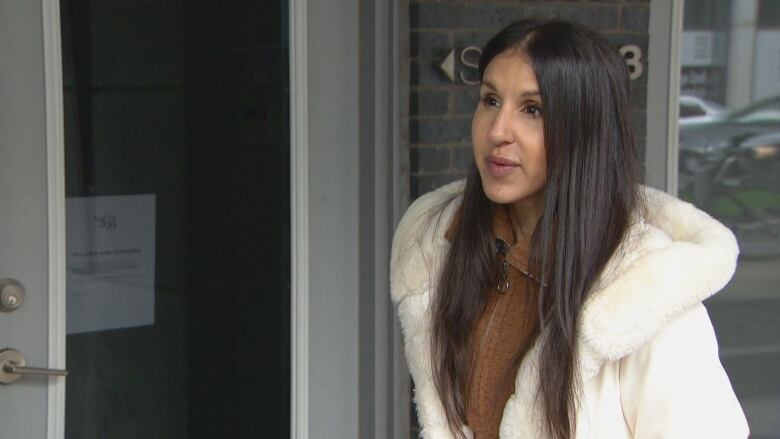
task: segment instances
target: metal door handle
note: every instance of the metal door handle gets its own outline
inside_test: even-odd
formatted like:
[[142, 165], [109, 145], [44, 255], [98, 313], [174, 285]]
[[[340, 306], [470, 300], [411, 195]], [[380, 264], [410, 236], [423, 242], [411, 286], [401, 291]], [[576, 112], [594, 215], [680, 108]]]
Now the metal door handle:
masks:
[[9, 374], [28, 375], [60, 376], [67, 376], [68, 372], [67, 370], [59, 369], [39, 368], [31, 367], [17, 366], [9, 362], [3, 365], [3, 371]]
[[25, 359], [20, 352], [10, 348], [0, 350], [0, 384], [11, 384], [17, 382], [23, 375], [48, 376], [66, 376], [69, 371], [62, 369], [55, 369], [31, 367], [27, 367]]

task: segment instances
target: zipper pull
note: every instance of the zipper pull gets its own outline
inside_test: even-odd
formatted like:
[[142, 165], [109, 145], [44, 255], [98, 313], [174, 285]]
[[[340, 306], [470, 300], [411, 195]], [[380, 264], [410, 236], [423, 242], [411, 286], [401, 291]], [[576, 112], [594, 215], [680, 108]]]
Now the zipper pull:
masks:
[[508, 261], [507, 257], [505, 257], [502, 264], [501, 278], [500, 279], [497, 286], [497, 290], [502, 294], [506, 293], [509, 289], [510, 284], [508, 280]]

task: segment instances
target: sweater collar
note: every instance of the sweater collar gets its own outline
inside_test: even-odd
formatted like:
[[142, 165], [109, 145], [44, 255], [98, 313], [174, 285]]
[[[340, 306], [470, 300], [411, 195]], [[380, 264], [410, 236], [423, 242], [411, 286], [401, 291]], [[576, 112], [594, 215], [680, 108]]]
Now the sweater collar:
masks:
[[[508, 247], [508, 254], [510, 263], [519, 270], [524, 273], [528, 272], [528, 263], [530, 239], [525, 237], [518, 238], [515, 233], [511, 217], [507, 205], [493, 204], [492, 228], [495, 239], [504, 242]], [[456, 238], [457, 232], [462, 216], [462, 205], [455, 210], [449, 225], [444, 234], [444, 239], [450, 243]]]

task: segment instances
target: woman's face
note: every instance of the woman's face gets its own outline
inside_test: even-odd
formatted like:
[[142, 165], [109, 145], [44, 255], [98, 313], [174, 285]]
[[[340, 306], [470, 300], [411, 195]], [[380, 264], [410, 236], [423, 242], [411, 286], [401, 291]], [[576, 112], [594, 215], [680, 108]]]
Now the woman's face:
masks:
[[491, 201], [502, 205], [534, 200], [541, 200], [545, 183], [547, 168], [544, 143], [541, 96], [534, 71], [525, 54], [518, 50], [512, 49], [499, 54], [490, 61], [484, 73], [480, 89], [480, 101], [473, 116], [472, 127], [472, 142], [475, 161], [480, 175], [484, 192]]

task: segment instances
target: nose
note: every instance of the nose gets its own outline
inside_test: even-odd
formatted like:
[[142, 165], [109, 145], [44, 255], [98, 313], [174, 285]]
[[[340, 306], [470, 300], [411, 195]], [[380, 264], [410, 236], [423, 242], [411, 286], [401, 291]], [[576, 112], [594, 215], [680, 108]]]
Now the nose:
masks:
[[513, 133], [511, 127], [511, 114], [505, 106], [496, 115], [492, 123], [488, 132], [488, 137], [495, 147], [514, 142]]

